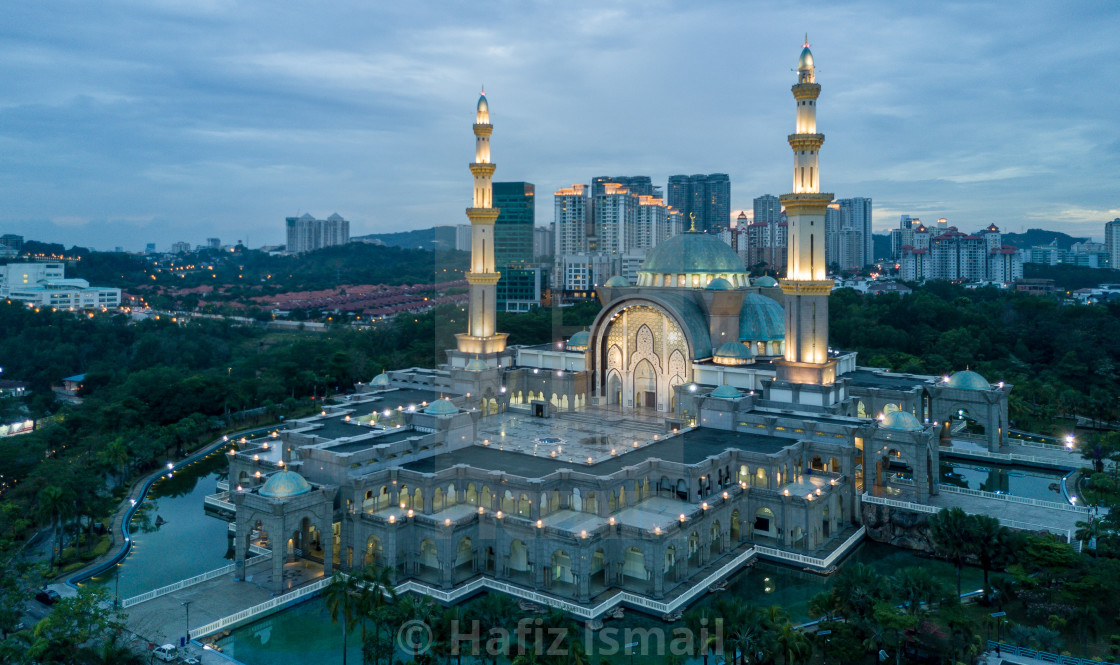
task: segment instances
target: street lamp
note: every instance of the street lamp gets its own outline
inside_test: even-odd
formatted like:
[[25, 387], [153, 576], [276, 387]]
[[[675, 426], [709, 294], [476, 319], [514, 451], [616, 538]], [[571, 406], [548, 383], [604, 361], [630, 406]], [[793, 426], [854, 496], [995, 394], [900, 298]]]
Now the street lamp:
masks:
[[1003, 620], [1007, 612], [1001, 611], [999, 612], [995, 612], [990, 614], [991, 617], [996, 620], [997, 631], [996, 650], [997, 657], [1001, 655], [1000, 631]]
[[180, 604], [185, 607], [186, 615], [186, 640], [190, 640], [189, 621], [189, 606], [194, 601], [185, 601]]

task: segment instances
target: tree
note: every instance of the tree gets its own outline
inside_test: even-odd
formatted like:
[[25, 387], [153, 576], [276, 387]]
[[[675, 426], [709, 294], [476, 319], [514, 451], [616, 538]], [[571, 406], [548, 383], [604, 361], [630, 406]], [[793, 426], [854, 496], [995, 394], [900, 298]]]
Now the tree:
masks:
[[916, 617], [920, 615], [923, 604], [930, 604], [941, 599], [941, 587], [928, 568], [915, 566], [899, 570], [892, 579], [892, 585], [898, 600], [902, 601], [911, 615]]
[[787, 620], [778, 630], [775, 638], [785, 657], [785, 665], [796, 665], [807, 662], [812, 654], [812, 643], [805, 634], [798, 630]]
[[107, 642], [113, 641], [117, 633], [124, 628], [125, 613], [111, 607], [107, 589], [87, 585], [80, 588], [75, 596], [61, 599], [54, 604], [49, 614], [35, 626], [33, 640], [27, 654], [40, 663], [72, 663], [74, 654], [81, 649], [90, 648], [96, 649]]
[[360, 590], [354, 577], [345, 575], [341, 573], [335, 573], [331, 581], [323, 590], [323, 594], [330, 616], [332, 623], [341, 623], [343, 632], [342, 657], [343, 665], [347, 663], [348, 634], [356, 625], [358, 618], [358, 594]]
[[54, 543], [52, 547], [51, 568], [55, 566], [55, 553], [62, 551], [62, 523], [71, 513], [73, 507], [71, 495], [64, 489], [55, 485], [51, 485], [43, 489], [40, 493], [36, 508], [38, 519], [49, 523], [54, 533]]
[[961, 571], [967, 558], [974, 548], [976, 539], [974, 520], [960, 508], [942, 508], [938, 513], [929, 517], [930, 540], [935, 552], [939, 555], [950, 560], [956, 568], [957, 586], [957, 596], [961, 596]]
[[984, 577], [983, 592], [984, 605], [990, 604], [991, 587], [989, 581], [989, 574], [991, 570], [1005, 567], [1012, 559], [1013, 555], [1009, 530], [1002, 526], [996, 518], [986, 515], [972, 515], [974, 539], [972, 548], [983, 570]]
[[[365, 646], [367, 642], [367, 623], [369, 619], [374, 619], [376, 623], [374, 630], [375, 634], [375, 641], [379, 641], [384, 623], [384, 612], [388, 603], [396, 600], [396, 593], [391, 584], [389, 569], [380, 566], [372, 565], [362, 570], [356, 577], [355, 584], [358, 590], [355, 605], [355, 612], [360, 622], [363, 648], [363, 657], [365, 661]], [[380, 658], [376, 657], [373, 662], [377, 662]]]

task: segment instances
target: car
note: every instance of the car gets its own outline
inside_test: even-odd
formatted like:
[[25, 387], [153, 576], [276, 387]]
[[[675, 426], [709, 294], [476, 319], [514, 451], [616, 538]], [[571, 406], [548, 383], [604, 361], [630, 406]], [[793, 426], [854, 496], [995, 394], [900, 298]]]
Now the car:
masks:
[[165, 644], [152, 650], [152, 656], [156, 659], [166, 662], [174, 662], [177, 657], [177, 649], [175, 645], [171, 644]]
[[45, 605], [50, 606], [62, 598], [56, 591], [49, 589], [45, 589], [35, 594], [35, 599]]

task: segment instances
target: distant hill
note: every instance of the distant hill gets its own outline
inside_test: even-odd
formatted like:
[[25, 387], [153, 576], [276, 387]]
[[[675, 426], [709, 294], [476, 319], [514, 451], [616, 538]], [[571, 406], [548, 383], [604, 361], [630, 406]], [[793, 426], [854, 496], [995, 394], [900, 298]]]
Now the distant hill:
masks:
[[1030, 229], [1023, 233], [1006, 233], [1002, 235], [1003, 243], [1023, 249], [1041, 245], [1047, 245], [1056, 240], [1059, 248], [1068, 249], [1075, 243], [1088, 241], [1088, 238], [1071, 236], [1062, 232], [1039, 229]]
[[379, 241], [388, 246], [409, 249], [426, 249], [451, 250], [455, 249], [456, 233], [456, 226], [438, 226], [433, 228], [382, 234], [371, 234], [364, 236], [353, 237], [352, 240], [372, 240]]

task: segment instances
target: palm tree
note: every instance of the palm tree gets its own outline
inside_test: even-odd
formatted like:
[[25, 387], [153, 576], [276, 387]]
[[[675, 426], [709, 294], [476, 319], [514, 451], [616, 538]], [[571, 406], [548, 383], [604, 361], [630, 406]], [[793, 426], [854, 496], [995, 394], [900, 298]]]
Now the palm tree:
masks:
[[957, 596], [961, 596], [961, 571], [967, 557], [974, 549], [976, 540], [974, 519], [958, 507], [940, 509], [938, 513], [929, 518], [930, 540], [935, 552], [951, 561], [956, 568], [957, 586]]
[[131, 451], [128, 445], [123, 439], [118, 437], [104, 447], [101, 453], [103, 460], [114, 468], [115, 473], [117, 480], [116, 484], [118, 487], [124, 482], [126, 475], [127, 465], [131, 458]]
[[839, 614], [841, 607], [840, 599], [833, 588], [816, 594], [809, 600], [809, 609], [811, 616], [826, 620], [831, 621]]
[[716, 623], [719, 618], [711, 608], [706, 607], [687, 610], [683, 617], [687, 630], [694, 636], [707, 636], [704, 640], [695, 644], [700, 653], [695, 655], [702, 655], [704, 665], [708, 665], [708, 659], [712, 649], [716, 644], [717, 636]]
[[984, 578], [984, 605], [990, 603], [990, 593], [989, 572], [996, 568], [1001, 568], [1010, 563], [1013, 556], [1013, 548], [1010, 542], [1010, 531], [999, 524], [999, 519], [986, 515], [976, 515], [972, 517], [975, 539], [973, 543], [973, 551], [976, 555], [983, 570]]
[[52, 485], [45, 488], [40, 492], [36, 506], [37, 516], [41, 521], [49, 522], [54, 533], [54, 543], [52, 547], [51, 567], [55, 567], [55, 553], [62, 551], [61, 528], [62, 521], [69, 515], [72, 508], [72, 501], [68, 492], [60, 487]]
[[391, 583], [389, 568], [371, 565], [364, 569], [357, 575], [356, 584], [359, 589], [357, 599], [355, 611], [360, 620], [363, 647], [366, 643], [366, 624], [369, 619], [373, 619], [376, 624], [375, 629], [375, 642], [380, 640], [386, 606], [397, 599], [396, 593]]
[[807, 662], [812, 654], [812, 644], [805, 634], [793, 627], [788, 620], [779, 628], [775, 640], [785, 654], [785, 665], [794, 665]]
[[358, 594], [359, 590], [354, 577], [336, 573], [329, 584], [323, 589], [323, 595], [333, 623], [338, 623], [341, 618], [343, 632], [342, 663], [346, 665], [347, 660], [348, 634], [356, 625], [358, 618]]
[[[507, 627], [514, 623], [516, 618], [522, 614], [514, 600], [505, 594], [495, 593], [488, 593], [482, 599], [471, 607], [469, 613], [472, 619], [478, 621], [481, 626], [485, 627], [483, 631], [493, 628]], [[490, 650], [485, 650], [484, 654], [490, 658], [492, 662], [496, 662], [498, 654], [490, 653]], [[508, 656], [508, 649], [510, 645], [506, 643], [501, 650]], [[507, 635], [512, 635], [512, 631], [507, 631]], [[485, 642], [485, 633], [482, 638]]]
[[940, 591], [938, 583], [928, 568], [915, 566], [902, 569], [897, 572], [893, 578], [892, 582], [896, 595], [906, 606], [908, 611], [916, 617], [920, 614], [922, 605], [934, 602], [940, 599]]
[[833, 583], [832, 590], [836, 595], [842, 614], [849, 620], [865, 620], [871, 617], [876, 603], [887, 598], [890, 593], [885, 578], [869, 565], [858, 563], [841, 569]]
[[1083, 543], [1084, 546], [1088, 547], [1094, 539], [1100, 535], [1101, 529], [1100, 521], [1094, 517], [1090, 516], [1087, 521], [1076, 521], [1075, 539]]

